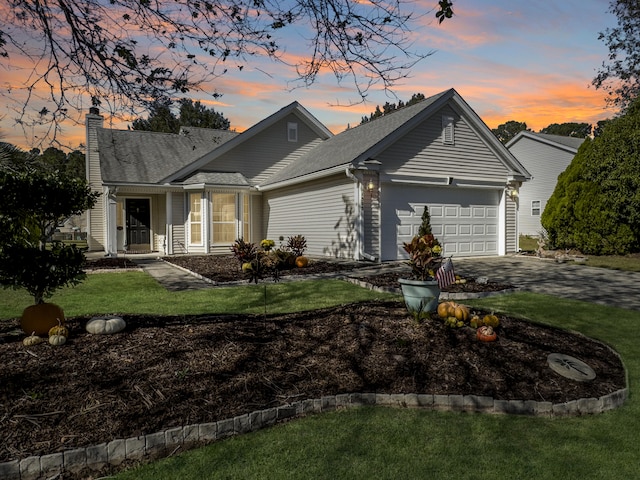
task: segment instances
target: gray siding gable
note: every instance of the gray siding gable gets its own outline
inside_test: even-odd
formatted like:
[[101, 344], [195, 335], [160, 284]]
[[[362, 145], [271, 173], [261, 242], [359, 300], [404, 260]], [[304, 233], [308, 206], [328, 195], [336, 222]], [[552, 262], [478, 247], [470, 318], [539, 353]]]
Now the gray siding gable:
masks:
[[324, 171], [330, 172], [340, 166], [358, 166], [380, 154], [402, 139], [405, 135], [438, 112], [446, 105], [453, 105], [460, 116], [465, 116], [469, 125], [492, 153], [503, 165], [508, 174], [524, 180], [530, 176], [526, 170], [495, 137], [488, 128], [453, 88], [428, 98], [418, 103], [383, 116], [375, 120], [345, 131], [323, 142], [307, 154], [299, 158], [286, 169], [278, 171], [259, 186], [263, 187], [270, 186]]
[[[217, 157], [201, 168], [211, 171], [242, 172], [251, 184], [259, 184], [264, 180], [278, 171], [288, 169], [289, 165], [322, 142], [315, 129], [309, 127], [294, 111], [285, 116], [254, 135], [247, 141], [242, 142]], [[289, 141], [287, 135], [289, 122], [297, 124], [297, 142]]]
[[[398, 141], [375, 158], [381, 162], [385, 173], [417, 178], [424, 177], [426, 172], [431, 177], [453, 177], [456, 181], [465, 180], [496, 182], [504, 182], [510, 173], [507, 165], [487, 145], [465, 118], [448, 105], [447, 105], [409, 132]], [[442, 137], [442, 116], [453, 117], [455, 126], [454, 144], [444, 144]]]
[[[315, 138], [325, 140], [333, 135], [325, 126], [296, 101], [287, 106], [251, 127], [220, 147], [203, 155], [195, 161], [174, 172], [163, 180], [169, 182], [185, 177], [205, 167], [209, 169], [224, 170], [223, 166], [219, 164], [216, 160], [243, 146], [247, 149], [256, 149], [249, 145], [254, 139], [270, 129], [275, 125], [280, 124], [288, 118], [294, 118], [300, 123], [305, 125], [309, 132], [313, 132]], [[276, 158], [266, 158], [270, 161], [275, 162]], [[236, 167], [232, 171], [242, 171]], [[252, 178], [251, 174], [246, 174], [247, 178]], [[299, 144], [291, 150], [299, 148]], [[253, 151], [256, 155], [260, 153]], [[220, 163], [224, 164], [224, 160]]]

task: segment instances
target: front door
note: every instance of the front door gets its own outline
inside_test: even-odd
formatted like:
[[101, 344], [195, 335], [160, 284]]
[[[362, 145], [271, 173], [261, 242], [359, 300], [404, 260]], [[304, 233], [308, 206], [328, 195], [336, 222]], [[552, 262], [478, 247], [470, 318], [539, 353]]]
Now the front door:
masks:
[[129, 251], [144, 250], [150, 250], [150, 203], [149, 199], [126, 199], [126, 208], [127, 245]]

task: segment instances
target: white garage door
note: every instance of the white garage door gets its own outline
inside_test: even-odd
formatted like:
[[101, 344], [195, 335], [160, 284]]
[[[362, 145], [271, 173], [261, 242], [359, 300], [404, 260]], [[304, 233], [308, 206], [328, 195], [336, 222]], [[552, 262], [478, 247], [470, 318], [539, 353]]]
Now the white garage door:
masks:
[[383, 216], [382, 221], [382, 260], [402, 259], [407, 257], [402, 245], [418, 233], [424, 208], [428, 206], [431, 219], [432, 231], [443, 246], [445, 256], [477, 256], [498, 254], [498, 216], [499, 191], [495, 190], [390, 185], [382, 189]]

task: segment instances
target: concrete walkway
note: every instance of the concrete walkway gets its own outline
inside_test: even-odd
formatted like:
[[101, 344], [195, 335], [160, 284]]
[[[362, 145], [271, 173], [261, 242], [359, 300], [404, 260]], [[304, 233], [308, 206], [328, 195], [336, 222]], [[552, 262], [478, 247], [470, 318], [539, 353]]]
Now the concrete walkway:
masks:
[[[592, 267], [570, 263], [558, 263], [552, 260], [517, 255], [498, 257], [481, 257], [454, 259], [455, 273], [469, 278], [488, 277], [490, 281], [514, 285], [520, 290], [551, 295], [640, 311], [640, 273], [618, 271]], [[198, 278], [187, 271], [162, 261], [155, 255], [127, 256], [167, 289], [172, 291], [204, 289], [213, 287], [213, 282]], [[398, 264], [384, 264], [380, 266], [373, 265], [367, 269], [391, 270], [402, 267]]]

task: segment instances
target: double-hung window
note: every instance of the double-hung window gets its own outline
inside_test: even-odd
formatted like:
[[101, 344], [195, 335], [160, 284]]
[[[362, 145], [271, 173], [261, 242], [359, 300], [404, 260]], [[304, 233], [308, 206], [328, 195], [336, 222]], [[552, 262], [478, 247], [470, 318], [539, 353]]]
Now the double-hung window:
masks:
[[199, 193], [190, 193], [189, 196], [190, 207], [189, 220], [190, 244], [195, 245], [202, 245], [202, 193], [198, 192]]
[[211, 197], [212, 205], [212, 240], [213, 244], [232, 244], [236, 239], [236, 217], [236, 193], [212, 193]]
[[531, 215], [534, 216], [540, 216], [541, 212], [541, 201], [539, 200], [533, 200], [531, 203]]

